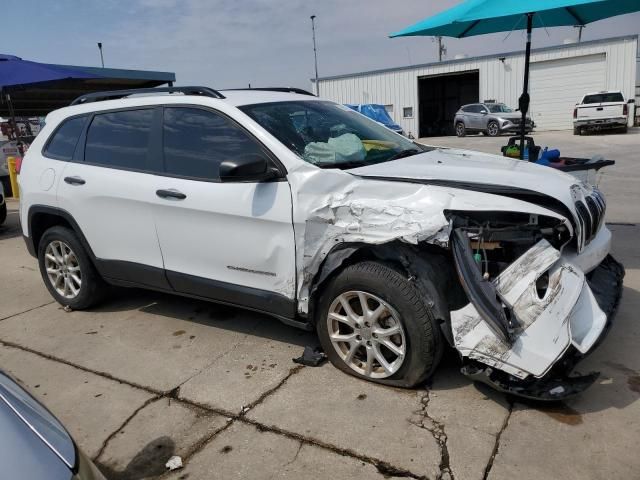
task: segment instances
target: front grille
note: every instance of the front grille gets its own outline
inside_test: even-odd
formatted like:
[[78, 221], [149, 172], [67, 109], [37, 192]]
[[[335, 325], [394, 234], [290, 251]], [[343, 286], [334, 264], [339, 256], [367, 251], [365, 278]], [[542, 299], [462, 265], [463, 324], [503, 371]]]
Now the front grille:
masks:
[[581, 239], [580, 244], [584, 246], [588, 245], [598, 232], [603, 222], [606, 208], [606, 203], [602, 194], [595, 188], [592, 193], [584, 198], [584, 200], [580, 200], [575, 203], [576, 210], [581, 229]]

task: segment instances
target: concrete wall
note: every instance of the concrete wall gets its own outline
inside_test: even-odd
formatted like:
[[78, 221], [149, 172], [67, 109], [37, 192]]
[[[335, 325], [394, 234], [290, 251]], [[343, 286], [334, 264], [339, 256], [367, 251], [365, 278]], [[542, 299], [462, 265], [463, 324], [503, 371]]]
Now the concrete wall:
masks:
[[[524, 52], [519, 52], [509, 53], [430, 64], [321, 78], [319, 82], [319, 92], [321, 97], [341, 103], [375, 103], [393, 106], [393, 118], [407, 131], [416, 135], [418, 131], [418, 77], [426, 76], [476, 70], [480, 73], [479, 88], [480, 100], [491, 99], [504, 102], [515, 107], [522, 88], [524, 65]], [[638, 50], [638, 36], [622, 37], [572, 44], [537, 50], [532, 53], [532, 62], [542, 62], [559, 59], [604, 54], [606, 58], [606, 89], [621, 89], [627, 98], [635, 97], [636, 73], [636, 58]], [[413, 118], [402, 118], [403, 107], [413, 107]], [[588, 92], [576, 92], [576, 102], [581, 94]], [[504, 62], [500, 61], [499, 57], [504, 57]], [[578, 69], [575, 75], [581, 75]], [[534, 45], [536, 36], [534, 31]]]

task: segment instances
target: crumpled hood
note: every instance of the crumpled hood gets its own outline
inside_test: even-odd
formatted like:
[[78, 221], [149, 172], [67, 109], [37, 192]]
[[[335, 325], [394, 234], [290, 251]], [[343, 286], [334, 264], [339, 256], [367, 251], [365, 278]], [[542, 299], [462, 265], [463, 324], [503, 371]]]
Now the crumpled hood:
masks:
[[[499, 187], [503, 186], [537, 192], [559, 200], [573, 213], [575, 209], [570, 187], [580, 184], [585, 190], [590, 188], [571, 175], [551, 168], [515, 159], [466, 150], [438, 148], [434, 150], [402, 159], [349, 170], [349, 173], [364, 177], [372, 177], [392, 179], [414, 180], [424, 183], [433, 180], [439, 184], [451, 182], [451, 188], [463, 188], [470, 184]], [[495, 193], [500, 194], [498, 187]]]

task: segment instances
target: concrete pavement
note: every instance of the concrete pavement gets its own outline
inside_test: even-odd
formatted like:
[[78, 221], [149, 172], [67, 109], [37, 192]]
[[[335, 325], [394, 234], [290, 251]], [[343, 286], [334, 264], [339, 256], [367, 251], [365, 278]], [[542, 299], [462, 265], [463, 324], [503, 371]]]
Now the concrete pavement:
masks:
[[[173, 479], [361, 478], [528, 479], [550, 478], [587, 479], [635, 478], [640, 467], [636, 446], [640, 440], [640, 358], [637, 347], [640, 336], [636, 313], [640, 307], [640, 256], [637, 246], [640, 196], [633, 184], [640, 172], [631, 143], [617, 149], [619, 135], [572, 138], [568, 133], [539, 134], [547, 142], [578, 149], [571, 142], [579, 138], [586, 152], [611, 141], [611, 156], [620, 162], [603, 180], [602, 187], [609, 200], [609, 220], [614, 219], [614, 255], [627, 266], [624, 296], [615, 326], [603, 345], [579, 367], [583, 371], [598, 370], [603, 373], [598, 383], [577, 399], [553, 407], [515, 402], [483, 386], [474, 385], [459, 374], [456, 356], [449, 351], [432, 381], [417, 390], [401, 390], [374, 385], [345, 375], [327, 364], [319, 368], [301, 367], [290, 360], [315, 341], [313, 335], [284, 325], [266, 316], [208, 303], [140, 290], [122, 290], [102, 306], [89, 312], [66, 312], [53, 303], [42, 283], [35, 260], [26, 253], [13, 212], [0, 230], [0, 367], [14, 375], [62, 420], [83, 450], [94, 459], [109, 479], [139, 479], [163, 476]], [[493, 138], [445, 139], [458, 146], [492, 148]], [[164, 464], [171, 455], [181, 455], [185, 468], [165, 474]], [[18, 206], [11, 201], [10, 212]]]

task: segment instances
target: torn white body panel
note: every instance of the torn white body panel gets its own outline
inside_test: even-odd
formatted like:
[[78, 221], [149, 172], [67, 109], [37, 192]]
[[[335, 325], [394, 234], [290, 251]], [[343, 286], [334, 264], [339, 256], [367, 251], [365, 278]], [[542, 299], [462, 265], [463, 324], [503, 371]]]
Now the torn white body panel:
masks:
[[364, 179], [339, 170], [320, 170], [312, 166], [302, 166], [288, 176], [294, 198], [294, 223], [298, 272], [298, 311], [305, 314], [308, 310], [309, 288], [314, 276], [318, 271], [327, 254], [337, 245], [344, 243], [356, 243], [379, 244], [399, 240], [414, 244], [424, 241], [447, 247], [450, 233], [449, 223], [443, 214], [447, 210], [521, 212], [555, 218], [565, 223], [570, 231], [572, 227], [565, 217], [548, 209], [526, 202], [498, 195], [440, 186], [369, 179]]
[[[543, 377], [572, 344], [583, 353], [590, 349], [605, 327], [606, 316], [600, 309], [580, 269], [571, 263], [546, 241], [542, 240], [511, 264], [493, 282], [499, 295], [506, 306], [510, 307], [518, 326], [515, 340], [509, 345], [499, 339], [471, 303], [459, 310], [451, 312], [451, 322], [455, 345], [462, 355], [494, 367], [522, 379], [530, 376]], [[539, 294], [536, 285], [537, 280], [548, 271], [548, 285], [543, 295]]]

